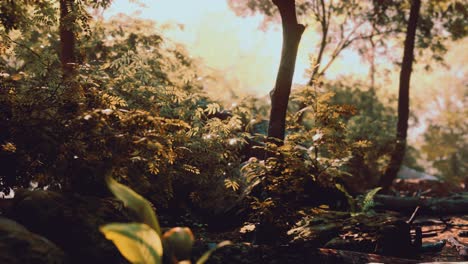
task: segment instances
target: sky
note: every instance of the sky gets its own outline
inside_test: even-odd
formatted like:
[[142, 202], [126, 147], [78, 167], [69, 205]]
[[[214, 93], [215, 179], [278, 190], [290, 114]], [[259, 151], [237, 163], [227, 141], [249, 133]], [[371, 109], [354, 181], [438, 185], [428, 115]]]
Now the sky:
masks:
[[[273, 88], [279, 63], [282, 43], [281, 29], [279, 25], [271, 27], [265, 31], [260, 30], [259, 27], [263, 19], [262, 14], [251, 17], [237, 17], [224, 0], [138, 0], [140, 4], [124, 0], [116, 0], [109, 9], [104, 12], [104, 17], [108, 18], [115, 14], [122, 13], [156, 21], [159, 24], [178, 24], [182, 27], [174, 27], [165, 34], [172, 40], [185, 44], [189, 52], [193, 56], [201, 58], [207, 66], [221, 71], [227, 79], [236, 83], [241, 90], [260, 95], [266, 94]], [[309, 54], [314, 53], [316, 44], [320, 39], [310, 26], [303, 35], [299, 51], [294, 78], [294, 83], [305, 84], [308, 79], [304, 72], [309, 66]], [[362, 64], [358, 55], [351, 51], [344, 51], [341, 60], [336, 61], [327, 73], [327, 77], [334, 78], [344, 73], [362, 76], [367, 76], [368, 66]]]

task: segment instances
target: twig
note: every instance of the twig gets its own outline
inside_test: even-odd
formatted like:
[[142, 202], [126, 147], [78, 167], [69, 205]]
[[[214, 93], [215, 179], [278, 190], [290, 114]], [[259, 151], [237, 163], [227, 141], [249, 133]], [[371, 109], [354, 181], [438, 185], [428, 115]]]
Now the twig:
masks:
[[420, 208], [420, 206], [417, 206], [412, 214], [410, 218], [407, 222], [409, 225], [412, 225], [415, 219]]

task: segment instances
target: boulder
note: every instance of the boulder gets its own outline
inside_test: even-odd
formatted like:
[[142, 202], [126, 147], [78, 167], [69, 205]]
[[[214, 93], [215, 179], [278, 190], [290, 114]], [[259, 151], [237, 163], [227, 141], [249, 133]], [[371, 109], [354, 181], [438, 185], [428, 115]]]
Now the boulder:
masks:
[[29, 231], [23, 226], [12, 220], [2, 217], [0, 217], [0, 263], [17, 264], [29, 263], [32, 264], [57, 264], [68, 263], [65, 258], [65, 253], [53, 243], [45, 238]]
[[123, 209], [123, 205], [119, 202], [110, 198], [101, 198], [68, 194], [67, 195], [49, 191], [39, 190], [22, 190], [17, 192], [13, 200], [13, 204], [7, 214], [7, 216], [27, 227], [29, 230], [47, 238], [63, 249], [66, 254], [70, 257], [71, 263], [128, 263], [121, 255], [112, 242], [107, 240], [99, 231], [99, 226], [112, 222], [127, 222], [131, 220], [127, 212]]

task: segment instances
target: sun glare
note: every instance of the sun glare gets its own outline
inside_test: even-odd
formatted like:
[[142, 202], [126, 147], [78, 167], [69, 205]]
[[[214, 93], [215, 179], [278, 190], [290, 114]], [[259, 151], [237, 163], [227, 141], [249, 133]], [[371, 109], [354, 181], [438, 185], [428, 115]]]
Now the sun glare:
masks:
[[[225, 0], [201, 0], [197, 1], [189, 0], [151, 0], [137, 1], [142, 4], [131, 3], [126, 0], [117, 0], [105, 14], [106, 18], [119, 13], [123, 13], [153, 20], [160, 24], [171, 23], [182, 26], [172, 28], [167, 34], [173, 40], [184, 44], [192, 55], [201, 58], [207, 66], [223, 72], [225, 79], [236, 83], [237, 89], [262, 95], [270, 91], [274, 84], [279, 63], [282, 43], [281, 34], [281, 27], [273, 25], [266, 30], [260, 30], [259, 27], [263, 19], [262, 15], [244, 18], [236, 16], [229, 8]], [[303, 35], [297, 60], [294, 82], [300, 84], [305, 84], [308, 79], [304, 74], [309, 65], [309, 54], [315, 52], [315, 47], [320, 38], [310, 25]], [[332, 78], [344, 73], [349, 73], [362, 76], [367, 74], [367, 67], [361, 63], [358, 55], [352, 51], [344, 51], [341, 59], [332, 66], [326, 74]]]

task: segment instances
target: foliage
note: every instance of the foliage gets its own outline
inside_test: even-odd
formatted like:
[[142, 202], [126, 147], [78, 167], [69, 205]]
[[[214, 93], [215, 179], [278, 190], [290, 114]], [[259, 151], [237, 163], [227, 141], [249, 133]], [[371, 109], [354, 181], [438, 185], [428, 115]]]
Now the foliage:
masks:
[[348, 132], [347, 136], [348, 140], [356, 142], [366, 142], [366, 147], [363, 149], [353, 149], [353, 156], [347, 166], [347, 171], [353, 175], [353, 180], [347, 183], [353, 186], [353, 182], [357, 183], [352, 189], [362, 191], [367, 188], [374, 186], [384, 171], [389, 159], [393, 146], [394, 133], [396, 120], [396, 116], [393, 109], [377, 97], [376, 90], [368, 87], [360, 82], [351, 82], [345, 79], [334, 82], [330, 82], [326, 83], [326, 89], [335, 93], [331, 100], [335, 104], [353, 105], [356, 110], [356, 114], [346, 119]]
[[[466, 36], [468, 27], [466, 22], [467, 6], [464, 1], [435, 0], [431, 0], [422, 3], [418, 25], [418, 31], [416, 35], [416, 41], [415, 45], [420, 57], [422, 57], [423, 53], [430, 54], [432, 59], [439, 62], [444, 62], [444, 55], [447, 51], [446, 44], [449, 39], [454, 40], [460, 39]], [[398, 37], [402, 34], [409, 18], [403, 14], [410, 12], [402, 12], [402, 10], [409, 10], [411, 1], [402, 0], [395, 0], [389, 1], [373, 0], [375, 11], [377, 15], [373, 18], [375, 25], [381, 32], [390, 28], [399, 28], [388, 36]], [[432, 63], [427, 63], [425, 68], [430, 69]]]
[[432, 110], [434, 114], [428, 121], [429, 125], [424, 135], [424, 141], [421, 147], [421, 151], [434, 169], [436, 169], [435, 173], [441, 176], [445, 180], [458, 184], [463, 181], [467, 181], [466, 177], [468, 168], [467, 159], [467, 141], [466, 136], [468, 131], [468, 127], [465, 121], [466, 117], [467, 111], [464, 107], [466, 100], [465, 92], [463, 89], [459, 90], [453, 90], [453, 88], [447, 91], [447, 96], [439, 97], [429, 106]]
[[[68, 104], [65, 96], [70, 90], [69, 85], [63, 82], [59, 56], [60, 45], [57, 1], [0, 1], [0, 191], [29, 186], [32, 181], [40, 187], [100, 196], [109, 195], [105, 176], [112, 175], [135, 191], [109, 180], [112, 192], [142, 216], [141, 223], [108, 226], [104, 231], [110, 239], [136, 241], [135, 248], [143, 248], [142, 255], [126, 255], [133, 259], [153, 255], [156, 260], [161, 254], [159, 239], [165, 240], [153, 211], [143, 195], [159, 208], [179, 209], [188, 207], [200, 209], [213, 214], [232, 209], [237, 203], [251, 193], [253, 214], [256, 221], [269, 221], [284, 227], [293, 221], [301, 206], [327, 204], [333, 208], [370, 211], [377, 189], [369, 191], [359, 205], [352, 196], [375, 184], [387, 163], [393, 147], [395, 112], [378, 95], [377, 88], [347, 79], [331, 82], [318, 78], [331, 63], [320, 63], [319, 56], [312, 57], [312, 71], [318, 69], [309, 86], [300, 86], [293, 93], [287, 120], [287, 132], [285, 144], [281, 146], [265, 136], [268, 125], [265, 120], [270, 108], [265, 99], [247, 98], [228, 104], [213, 100], [205, 93], [203, 80], [212, 77], [201, 61], [192, 57], [183, 46], [167, 39], [163, 28], [152, 22], [120, 15], [107, 21], [93, 20], [88, 8], [105, 8], [110, 1], [82, 1], [73, 6], [71, 23], [77, 38], [77, 82], [86, 94], [77, 106]], [[374, 6], [368, 1], [297, 1], [300, 19], [312, 19], [320, 24], [325, 42], [321, 53], [330, 55], [331, 61], [356, 40], [379, 40], [377, 35], [367, 35], [371, 23], [379, 37], [392, 33], [399, 38], [406, 18], [394, 10], [409, 8], [405, 1], [385, 1], [385, 5]], [[466, 173], [466, 126], [463, 120], [466, 111], [450, 109], [431, 120], [422, 150], [440, 174], [453, 181], [459, 181]], [[435, 54], [442, 54], [444, 41], [449, 35], [455, 39], [466, 35], [466, 22], [460, 19], [466, 6], [458, 1], [429, 1], [425, 8], [419, 47], [432, 49]], [[271, 1], [244, 1], [247, 5], [249, 11], [262, 11], [274, 21], [276, 9]], [[190, 241], [188, 230], [173, 230], [174, 235]], [[415, 156], [410, 153], [406, 159], [415, 161]], [[236, 5], [244, 15], [245, 6]], [[326, 10], [319, 3], [328, 3]], [[168, 239], [176, 238], [167, 232]]]
[[[48, 26], [53, 26], [57, 21], [59, 11], [58, 4], [59, 1], [53, 1], [49, 0], [41, 1], [17, 0], [19, 1], [3, 1], [0, 5], [0, 23], [7, 33], [12, 30], [26, 30], [29, 26], [44, 23]], [[72, 21], [77, 21], [77, 24], [67, 24], [71, 27], [76, 27], [79, 29], [73, 31], [77, 32], [82, 30], [89, 31], [88, 27], [91, 16], [88, 12], [88, 8], [92, 8], [96, 9], [101, 8], [106, 8], [111, 4], [112, 0], [81, 0], [77, 1], [65, 2], [71, 10], [70, 17], [66, 18], [67, 22]]]
[[[148, 200], [144, 198], [129, 188], [117, 182], [111, 178], [107, 178], [107, 183], [109, 188], [113, 193], [120, 200], [141, 219], [141, 223], [112, 223], [100, 227], [100, 231], [110, 240], [115, 244], [124, 257], [132, 263], [152, 263], [157, 264], [162, 263], [163, 257], [163, 252], [167, 255], [166, 258], [172, 263], [178, 263], [184, 260], [189, 260], [194, 238], [190, 229], [177, 227], [171, 229], [162, 235], [156, 215]], [[229, 243], [223, 242], [204, 254], [197, 263], [203, 264], [208, 259], [210, 254], [216, 249]]]
[[324, 203], [342, 209], [346, 207], [347, 202], [349, 206], [354, 207], [354, 200], [347, 192], [342, 183], [344, 179], [351, 176], [347, 169], [348, 164], [354, 152], [362, 151], [366, 148], [368, 143], [364, 140], [350, 141], [348, 135], [348, 130], [345, 122], [356, 112], [353, 106], [332, 104], [331, 99], [335, 94], [326, 92], [317, 87], [305, 86], [295, 91], [292, 96], [292, 101], [299, 105], [305, 105], [305, 107], [290, 114], [288, 118], [288, 127], [286, 139], [283, 146], [278, 146], [270, 141], [263, 146], [269, 157], [265, 161], [252, 158], [245, 164], [242, 170], [247, 179], [252, 182], [258, 181], [262, 190], [253, 201], [253, 209], [258, 212], [256, 221], [269, 221], [283, 228], [293, 219], [301, 205], [319, 205]]
[[107, 184], [113, 195], [123, 202], [125, 206], [132, 210], [141, 217], [140, 221], [146, 224], [154, 230], [155, 230], [158, 235], [161, 235], [161, 229], [159, 223], [150, 203], [145, 199], [131, 189], [117, 182], [113, 178], [109, 177], [107, 179]]
[[[385, 30], [380, 31], [376, 30], [372, 18], [376, 15], [375, 10], [371, 1], [334, 1], [312, 0], [296, 0], [296, 11], [300, 21], [305, 24], [311, 24], [321, 37], [320, 41], [316, 45], [316, 53], [310, 55], [312, 69], [308, 72], [309, 84], [312, 84], [318, 77], [323, 76], [336, 59], [337, 59], [343, 50], [352, 47], [356, 48], [364, 53], [369, 53], [359, 48], [369, 42], [383, 44], [383, 38], [395, 29], [387, 31]], [[279, 12], [271, 0], [228, 0], [229, 7], [238, 15], [245, 16], [260, 13], [265, 15], [262, 28], [272, 23], [279, 23]]]
[[[318, 0], [296, 0], [296, 10], [300, 20], [304, 23], [313, 25], [322, 38], [316, 44], [317, 52], [311, 55], [311, 63], [313, 67], [309, 74], [310, 84], [318, 77], [322, 76], [344, 49], [355, 48], [363, 58], [375, 66], [376, 55], [386, 57], [399, 66], [401, 57], [394, 57], [399, 53], [393, 51], [397, 48], [390, 39], [398, 41], [404, 35], [407, 23], [410, 5], [411, 1], [403, 0], [330, 1]], [[467, 4], [460, 0], [431, 0], [423, 3], [419, 21], [416, 48], [422, 60], [426, 59], [424, 55], [429, 54], [431, 59], [444, 63], [444, 55], [447, 50], [446, 43], [450, 40], [463, 39], [467, 34], [468, 27], [466, 18], [468, 11]], [[259, 13], [265, 15], [262, 28], [272, 23], [280, 23], [279, 13], [271, 0], [228, 0], [229, 7], [239, 16], [248, 16]], [[430, 69], [433, 63], [426, 61], [426, 68]]]
[[[242, 158], [240, 152], [245, 142], [246, 135], [245, 130], [252, 114], [243, 104], [233, 107], [227, 116], [218, 102], [211, 101], [204, 93], [199, 78], [202, 74], [200, 69], [180, 45], [164, 39], [163, 34], [153, 23], [122, 16], [108, 22], [96, 21], [90, 24], [88, 37], [79, 44], [82, 63], [79, 68], [78, 81], [86, 92], [86, 98], [78, 112], [67, 105], [62, 95], [67, 92], [68, 87], [61, 82], [58, 57], [57, 28], [35, 25], [20, 35], [12, 31], [2, 39], [9, 44], [9, 52], [1, 56], [2, 86], [0, 100], [1, 145], [0, 156], [5, 157], [1, 183], [5, 191], [11, 187], [28, 186], [31, 180], [37, 182], [41, 188], [46, 186], [96, 195], [106, 195], [104, 175], [112, 172], [141, 193], [150, 196], [152, 201], [163, 207], [192, 203], [201, 208], [221, 207], [222, 198], [236, 200], [244, 183], [237, 171]], [[230, 183], [227, 190], [223, 183]]]
[[364, 195], [361, 206], [361, 211], [365, 213], [370, 211], [375, 204], [374, 203], [374, 198], [377, 193], [383, 188], [380, 187], [378, 187], [370, 190]]
[[114, 242], [114, 243], [125, 258], [132, 263], [151, 263], [155, 264], [162, 263], [162, 259], [163, 251], [161, 239], [154, 230], [147, 225], [138, 223], [121, 224], [115, 223], [113, 224], [109, 224], [100, 228], [101, 232], [106, 236], [106, 238]]

